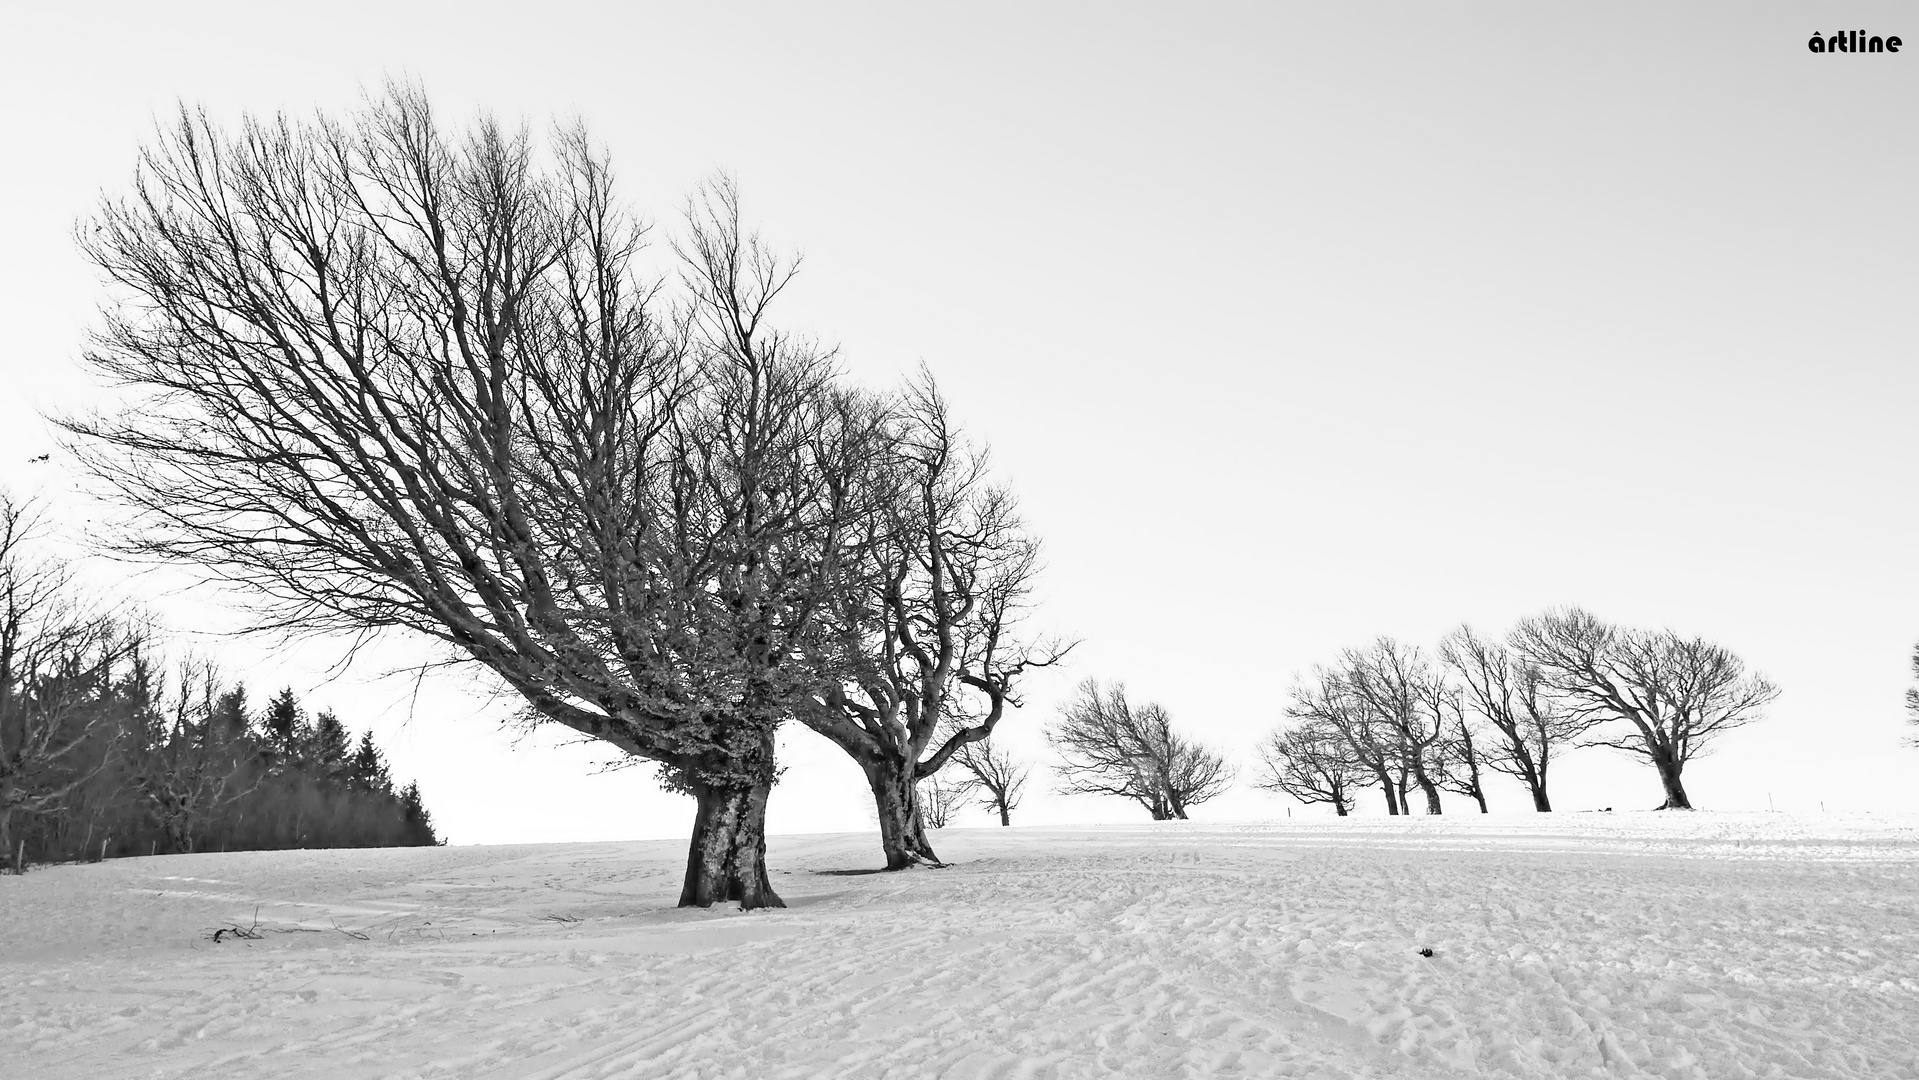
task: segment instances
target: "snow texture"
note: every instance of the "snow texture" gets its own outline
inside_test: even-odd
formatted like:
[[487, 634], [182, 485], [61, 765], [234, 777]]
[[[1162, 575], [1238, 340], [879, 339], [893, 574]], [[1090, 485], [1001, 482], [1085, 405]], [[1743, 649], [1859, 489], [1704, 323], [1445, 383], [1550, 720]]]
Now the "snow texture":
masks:
[[[173, 856], [41, 869], [0, 883], [0, 1075], [11, 1077], [615, 1078], [960, 1077], [1919, 1077], [1919, 826], [1904, 821], [1766, 815], [1618, 813], [1486, 818], [1314, 820], [1261, 825], [948, 830], [935, 841], [952, 868], [867, 875], [880, 851], [872, 836], [777, 837], [770, 853], [785, 911], [675, 911], [682, 845], [656, 842]], [[258, 940], [213, 934], [239, 925]]]

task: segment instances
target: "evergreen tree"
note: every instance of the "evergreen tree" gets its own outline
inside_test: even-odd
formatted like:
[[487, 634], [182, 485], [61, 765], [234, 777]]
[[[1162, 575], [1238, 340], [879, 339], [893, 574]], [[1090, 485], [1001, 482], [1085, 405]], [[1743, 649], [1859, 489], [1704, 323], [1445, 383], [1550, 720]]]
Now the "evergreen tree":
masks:
[[402, 815], [406, 828], [406, 838], [403, 843], [409, 846], [432, 846], [440, 842], [432, 826], [430, 814], [424, 807], [417, 783], [409, 783], [400, 796]]
[[375, 794], [390, 794], [392, 790], [390, 772], [382, 754], [374, 742], [370, 731], [364, 734], [348, 765], [348, 782], [355, 790]]
[[232, 688], [218, 695], [211, 708], [212, 721], [218, 728], [221, 735], [227, 739], [236, 739], [248, 731], [251, 721], [244, 684], [235, 684]]
[[262, 717], [262, 723], [268, 743], [281, 761], [291, 764], [299, 761], [302, 738], [306, 724], [303, 713], [290, 687], [286, 687], [270, 700]]
[[322, 710], [316, 717], [303, 756], [316, 770], [319, 775], [329, 780], [344, 782], [347, 773], [349, 760], [353, 752], [350, 734], [336, 715], [329, 710]]

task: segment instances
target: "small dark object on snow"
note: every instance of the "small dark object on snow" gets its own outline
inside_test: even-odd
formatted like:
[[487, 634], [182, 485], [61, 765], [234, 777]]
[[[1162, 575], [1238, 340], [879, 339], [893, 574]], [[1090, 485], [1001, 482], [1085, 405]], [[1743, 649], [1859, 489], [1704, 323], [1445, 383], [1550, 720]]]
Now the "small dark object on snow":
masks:
[[1434, 955], [1434, 951], [1430, 948], [1422, 948], [1418, 950], [1418, 954], [1423, 957], [1430, 958]]

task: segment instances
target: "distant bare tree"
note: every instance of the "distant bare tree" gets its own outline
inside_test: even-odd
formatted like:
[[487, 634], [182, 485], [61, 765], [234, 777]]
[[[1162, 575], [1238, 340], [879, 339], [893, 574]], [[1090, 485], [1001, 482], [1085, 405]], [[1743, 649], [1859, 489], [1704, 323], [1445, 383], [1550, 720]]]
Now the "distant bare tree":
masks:
[[[1402, 645], [1390, 638], [1382, 638], [1367, 650], [1347, 650], [1342, 659], [1345, 681], [1353, 696], [1392, 733], [1399, 764], [1425, 796], [1427, 814], [1441, 814], [1442, 808], [1437, 780], [1438, 746], [1445, 733], [1444, 719], [1430, 708], [1425, 688], [1435, 678], [1419, 647]], [[1403, 778], [1400, 782], [1402, 805], [1405, 791]]]
[[[1910, 726], [1919, 727], [1919, 687], [1908, 688], [1906, 693], [1907, 721]], [[1911, 660], [1911, 668], [1915, 679], [1919, 679], [1919, 646], [1915, 646]], [[1911, 746], [1919, 747], [1919, 732], [1908, 737], [1907, 741]]]
[[1612, 720], [1625, 728], [1620, 734], [1595, 738], [1594, 742], [1646, 758], [1657, 770], [1666, 796], [1661, 809], [1692, 809], [1681, 779], [1684, 766], [1725, 733], [1762, 718], [1764, 707], [1776, 698], [1779, 690], [1763, 677], [1748, 673], [1743, 662], [1728, 650], [1698, 638], [1683, 638], [1673, 632], [1623, 629], [1604, 623], [1579, 608], [1567, 608], [1523, 621], [1513, 633], [1513, 650], [1540, 670], [1545, 683], [1564, 698], [1571, 713], [1596, 724]]
[[117, 719], [103, 704], [125, 650], [125, 636], [114, 620], [85, 609], [64, 564], [37, 556], [30, 550], [37, 524], [34, 508], [0, 491], [0, 865], [23, 870], [14, 837], [15, 815], [52, 813], [107, 764], [110, 754], [80, 755], [87, 743], [117, 734]]
[[1550, 765], [1562, 747], [1572, 747], [1602, 716], [1565, 710], [1546, 687], [1540, 668], [1526, 661], [1504, 645], [1482, 638], [1464, 625], [1443, 640], [1439, 654], [1447, 667], [1461, 680], [1472, 709], [1496, 731], [1498, 738], [1483, 757], [1488, 767], [1520, 780], [1527, 787], [1537, 812], [1552, 811], [1547, 785]]
[[947, 826], [963, 801], [965, 793], [962, 785], [943, 778], [936, 774], [918, 782], [918, 801], [923, 813], [925, 827], [942, 830]]
[[887, 870], [940, 861], [924, 831], [924, 783], [967, 749], [989, 738], [1017, 698], [1018, 682], [1027, 671], [1057, 663], [1072, 646], [1055, 642], [1029, 646], [1020, 639], [1019, 626], [1038, 563], [1038, 542], [1022, 524], [1009, 491], [990, 482], [986, 454], [962, 439], [932, 378], [924, 372], [884, 414], [885, 450], [872, 459], [866, 479], [880, 494], [855, 579], [859, 584], [832, 598], [825, 620], [834, 628], [840, 680], [824, 686], [798, 714], [803, 723], [839, 746], [859, 764], [874, 795]]
[[[243, 729], [222, 716], [217, 673], [208, 661], [187, 661], [179, 665], [176, 685], [170, 689], [157, 677], [136, 696], [151, 705], [151, 714], [138, 718], [142, 744], [133, 748], [132, 782], [159, 824], [172, 853], [192, 853], [204, 825], [247, 796], [266, 776], [263, 771], [246, 767], [253, 752]], [[146, 677], [144, 659], [135, 662], [136, 679]]]
[[963, 744], [955, 757], [968, 775], [962, 782], [963, 789], [977, 798], [981, 805], [998, 815], [1001, 826], [1010, 826], [1010, 813], [1019, 806], [1030, 772], [1030, 766], [1017, 760], [1000, 743], [989, 741]]
[[1353, 788], [1365, 786], [1364, 777], [1381, 787], [1389, 816], [1399, 816], [1404, 809], [1403, 774], [1396, 773], [1395, 765], [1399, 761], [1397, 732], [1372, 712], [1354, 692], [1342, 670], [1319, 667], [1293, 687], [1286, 715], [1298, 724], [1338, 737], [1343, 755], [1354, 767]]
[[690, 204], [676, 280], [640, 271], [646, 232], [615, 201], [610, 166], [580, 131], [564, 132], [547, 149], [485, 117], [456, 139], [445, 136], [420, 92], [399, 88], [345, 121], [250, 120], [234, 135], [186, 112], [142, 154], [131, 197], [106, 203], [81, 240], [117, 292], [88, 359], [131, 396], [120, 417], [68, 419], [84, 460], [138, 515], [124, 542], [136, 554], [200, 565], [256, 601], [261, 629], [365, 636], [396, 628], [425, 635], [517, 690], [535, 715], [654, 762], [698, 803], [680, 903], [779, 906], [764, 863], [764, 808], [774, 777], [773, 732], [820, 683], [822, 602], [837, 589], [860, 523], [872, 517], [851, 477], [874, 453], [870, 411], [835, 387], [827, 353], [772, 326], [767, 315], [795, 268], [742, 229], [733, 187], [716, 182]]
[[1266, 790], [1287, 794], [1307, 805], [1326, 804], [1333, 806], [1338, 817], [1349, 816], [1363, 770], [1352, 758], [1340, 733], [1326, 722], [1308, 722], [1274, 730], [1260, 746], [1258, 751], [1262, 772], [1255, 784]]
[[1167, 711], [1153, 702], [1135, 707], [1127, 698], [1122, 684], [1104, 688], [1090, 678], [1081, 684], [1074, 699], [1062, 710], [1061, 719], [1048, 733], [1048, 740], [1061, 755], [1062, 794], [1114, 795], [1133, 799], [1146, 808], [1155, 820], [1186, 819], [1188, 809], [1228, 790], [1235, 774], [1222, 757], [1174, 732]]

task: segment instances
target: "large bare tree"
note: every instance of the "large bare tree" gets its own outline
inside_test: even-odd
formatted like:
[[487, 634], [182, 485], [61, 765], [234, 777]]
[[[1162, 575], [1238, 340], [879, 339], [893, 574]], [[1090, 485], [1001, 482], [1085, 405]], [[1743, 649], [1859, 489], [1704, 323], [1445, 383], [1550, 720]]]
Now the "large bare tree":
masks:
[[1060, 791], [1067, 794], [1113, 795], [1132, 799], [1147, 809], [1154, 820], [1187, 819], [1189, 808], [1227, 791], [1235, 774], [1221, 756], [1173, 730], [1169, 713], [1156, 703], [1132, 704], [1120, 683], [1105, 687], [1090, 679], [1082, 683], [1046, 737], [1062, 758]]
[[1257, 749], [1262, 771], [1256, 783], [1262, 789], [1287, 794], [1306, 805], [1323, 804], [1332, 805], [1338, 817], [1349, 816], [1364, 771], [1349, 751], [1342, 735], [1325, 721], [1310, 721], [1273, 730]]
[[804, 723], [839, 746], [861, 766], [875, 800], [887, 870], [940, 862], [925, 832], [921, 787], [966, 748], [987, 740], [1017, 699], [1017, 684], [1023, 673], [1056, 663], [1071, 647], [1057, 642], [1028, 647], [1018, 633], [1037, 563], [1038, 543], [1023, 526], [1009, 492], [989, 480], [986, 455], [964, 441], [931, 377], [923, 373], [886, 411], [886, 452], [864, 476], [884, 497], [884, 510], [870, 519], [859, 586], [836, 597], [829, 618], [837, 633], [836, 667], [846, 677], [824, 689], [799, 715]]
[[1464, 625], [1443, 639], [1439, 657], [1463, 684], [1471, 708], [1498, 733], [1484, 757], [1487, 767], [1520, 780], [1526, 787], [1538, 812], [1552, 811], [1548, 787], [1549, 767], [1563, 748], [1570, 748], [1604, 716], [1564, 709], [1547, 688], [1540, 667], [1524, 660], [1503, 644], [1481, 637]]
[[486, 118], [451, 138], [417, 90], [395, 89], [345, 120], [249, 120], [233, 134], [186, 111], [143, 152], [130, 196], [107, 202], [81, 239], [116, 291], [88, 359], [132, 396], [118, 416], [68, 419], [84, 461], [138, 513], [126, 545], [144, 555], [199, 564], [251, 597], [264, 630], [422, 633], [504, 681], [541, 717], [655, 762], [698, 806], [680, 903], [779, 906], [764, 865], [764, 815], [774, 774], [773, 731], [818, 684], [820, 608], [837, 587], [859, 521], [871, 515], [849, 473], [874, 455], [871, 410], [835, 390], [828, 356], [776, 330], [767, 315], [794, 268], [742, 229], [732, 186], [718, 182], [691, 203], [677, 278], [642, 271], [645, 231], [616, 201], [609, 164], [576, 129], [543, 144]]
[[1566, 608], [1522, 621], [1512, 634], [1513, 650], [1526, 662], [1537, 667], [1547, 685], [1563, 697], [1573, 715], [1596, 725], [1612, 721], [1619, 733], [1593, 736], [1595, 743], [1644, 757], [1657, 771], [1666, 797], [1661, 809], [1692, 809], [1681, 778], [1685, 765], [1724, 734], [1761, 718], [1766, 705], [1779, 695], [1776, 687], [1760, 675], [1748, 673], [1743, 661], [1726, 649], [1699, 638], [1684, 638], [1669, 630], [1647, 631], [1615, 627], [1578, 608]]

